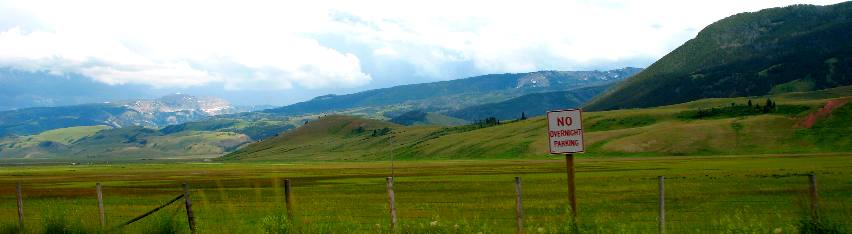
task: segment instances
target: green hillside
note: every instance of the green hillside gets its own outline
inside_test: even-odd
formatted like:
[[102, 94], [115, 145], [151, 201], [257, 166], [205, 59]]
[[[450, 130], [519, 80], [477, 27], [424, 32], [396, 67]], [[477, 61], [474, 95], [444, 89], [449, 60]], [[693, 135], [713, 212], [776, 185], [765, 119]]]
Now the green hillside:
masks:
[[852, 1], [828, 6], [796, 5], [787, 7], [767, 9], [751, 13], [741, 13], [718, 21], [706, 27], [695, 37], [662, 58], [638, 74], [620, 83], [589, 103], [585, 108], [591, 110], [606, 110], [658, 106], [679, 103], [706, 98], [749, 96], [796, 91], [808, 91], [852, 84], [852, 38]]
[[50, 141], [57, 142], [65, 144], [70, 144], [76, 141], [89, 136], [93, 135], [102, 130], [109, 129], [112, 127], [102, 125], [96, 126], [87, 126], [73, 127], [57, 129], [46, 131], [32, 137], [37, 140], [44, 141]]
[[503, 120], [520, 119], [522, 112], [527, 117], [544, 115], [548, 110], [577, 108], [592, 98], [605, 90], [610, 85], [599, 86], [576, 89], [568, 91], [547, 92], [530, 94], [497, 103], [492, 103], [469, 107], [457, 110], [447, 112], [446, 114], [450, 116], [473, 121], [484, 119], [490, 117], [494, 117]]
[[69, 160], [129, 160], [161, 158], [214, 157], [234, 150], [238, 147], [251, 141], [247, 135], [231, 132], [199, 131], [182, 131], [168, 134], [156, 129], [141, 127], [111, 128], [103, 126], [92, 126], [90, 127], [77, 127], [57, 129], [30, 136], [8, 137], [0, 139], [0, 159], [46, 159]]
[[[849, 118], [852, 105], [842, 105], [824, 118], [817, 118], [813, 128], [796, 127], [828, 102], [841, 103], [852, 100], [852, 85], [827, 90], [799, 93], [788, 93], [764, 97], [707, 99], [663, 107], [584, 113], [584, 121], [588, 152], [585, 156], [710, 155], [851, 152], [852, 148], [848, 132], [852, 132], [852, 122]], [[534, 158], [547, 156], [546, 121], [541, 117], [495, 125], [468, 125], [456, 127], [416, 126], [402, 126], [380, 121], [347, 116], [328, 116], [315, 121], [288, 133], [249, 145], [222, 158], [228, 160], [242, 159], [263, 160], [387, 160], [392, 154], [398, 159], [474, 159], [497, 158]], [[776, 108], [766, 110], [763, 106], [768, 97]], [[750, 99], [754, 106], [747, 106]]]
[[277, 135], [282, 132], [294, 128], [294, 123], [291, 123], [289, 118], [273, 118], [249, 119], [229, 117], [213, 117], [202, 120], [167, 126], [159, 130], [165, 134], [172, 134], [182, 132], [193, 131], [229, 132], [248, 135], [253, 140], [260, 140]]

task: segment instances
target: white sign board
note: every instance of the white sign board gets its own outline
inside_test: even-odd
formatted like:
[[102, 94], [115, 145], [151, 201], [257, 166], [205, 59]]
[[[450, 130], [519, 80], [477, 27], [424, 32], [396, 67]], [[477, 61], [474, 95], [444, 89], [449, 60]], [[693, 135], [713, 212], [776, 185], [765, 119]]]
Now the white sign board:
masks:
[[582, 120], [582, 114], [580, 109], [573, 109], [569, 110], [561, 110], [551, 111], [547, 113], [548, 129], [550, 153], [553, 154], [580, 153], [584, 151]]

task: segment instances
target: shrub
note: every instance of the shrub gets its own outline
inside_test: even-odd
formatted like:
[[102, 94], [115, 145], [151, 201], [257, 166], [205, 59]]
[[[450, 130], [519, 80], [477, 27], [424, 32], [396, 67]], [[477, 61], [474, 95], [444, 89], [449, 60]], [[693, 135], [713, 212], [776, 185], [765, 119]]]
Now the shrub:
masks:
[[852, 231], [852, 230], [847, 230], [844, 226], [839, 223], [833, 222], [830, 220], [818, 220], [808, 217], [800, 220], [798, 224], [799, 233], [806, 234], [833, 234], [850, 233], [847, 231]]
[[79, 222], [72, 222], [67, 219], [67, 215], [59, 214], [61, 215], [50, 215], [44, 218], [43, 233], [48, 234], [74, 234], [95, 233], [95, 231], [86, 230], [83, 225]]

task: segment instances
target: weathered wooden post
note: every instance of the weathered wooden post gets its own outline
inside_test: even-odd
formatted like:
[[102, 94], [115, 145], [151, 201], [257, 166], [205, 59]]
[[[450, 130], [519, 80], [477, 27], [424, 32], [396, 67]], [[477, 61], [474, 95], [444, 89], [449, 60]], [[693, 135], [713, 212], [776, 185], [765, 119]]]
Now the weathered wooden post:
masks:
[[17, 205], [18, 211], [19, 226], [23, 231], [24, 223], [22, 193], [22, 186], [20, 182], [18, 182], [16, 186]]
[[192, 205], [190, 197], [190, 194], [187, 183], [183, 183], [182, 186], [184, 194], [185, 203], [188, 221], [188, 223], [191, 233], [196, 233], [196, 230], [194, 218], [194, 214], [192, 209]]
[[574, 158], [573, 154], [565, 154], [566, 162], [568, 186], [568, 194], [572, 217], [576, 219], [577, 213], [577, 208], [575, 192], [576, 191], [575, 182], [575, 173]]
[[286, 210], [288, 219], [292, 219], [292, 209], [291, 188], [291, 184], [289, 179], [285, 179], [284, 181], [285, 205]]
[[393, 177], [388, 177], [386, 178], [387, 184], [387, 189], [389, 197], [389, 210], [391, 218], [391, 221], [390, 226], [392, 232], [393, 230], [394, 232], [397, 221], [397, 216], [395, 206], [395, 196], [393, 188]]
[[101, 183], [96, 183], [96, 189], [98, 205], [99, 214], [99, 218], [100, 224], [102, 228], [106, 225], [105, 217], [105, 213], [103, 201], [102, 190]]
[[516, 211], [517, 229], [517, 233], [522, 234], [523, 232], [523, 210], [522, 199], [521, 178], [519, 177], [515, 177], [516, 202]]
[[665, 226], [665, 193], [664, 176], [660, 176], [658, 177], [659, 181], [659, 214], [658, 223], [659, 233], [661, 234], [665, 234], [666, 231]]
[[813, 220], [818, 221], [819, 221], [818, 202], [818, 198], [817, 185], [816, 178], [814, 174], [811, 174], [807, 177], [809, 177], [809, 183], [810, 207], [811, 213]]

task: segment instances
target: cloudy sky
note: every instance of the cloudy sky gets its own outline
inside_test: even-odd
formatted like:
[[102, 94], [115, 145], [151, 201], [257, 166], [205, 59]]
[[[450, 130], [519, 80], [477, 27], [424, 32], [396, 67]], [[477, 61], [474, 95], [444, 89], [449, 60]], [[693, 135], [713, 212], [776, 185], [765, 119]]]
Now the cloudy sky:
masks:
[[736, 13], [801, 3], [825, 5], [840, 2], [832, 0], [796, 1], [742, 0], [694, 1], [619, 1], [615, 0], [533, 1], [295, 1], [50, 1], [32, 0], [10, 1], [0, 0], [0, 67], [24, 71], [40, 71], [58, 75], [77, 74], [100, 83], [119, 86], [131, 85], [164, 92], [183, 91], [222, 96], [242, 104], [286, 104], [329, 93], [347, 93], [374, 88], [451, 79], [491, 73], [522, 72], [541, 70], [569, 70], [612, 69], [626, 66], [645, 67], [694, 36], [710, 23]]

